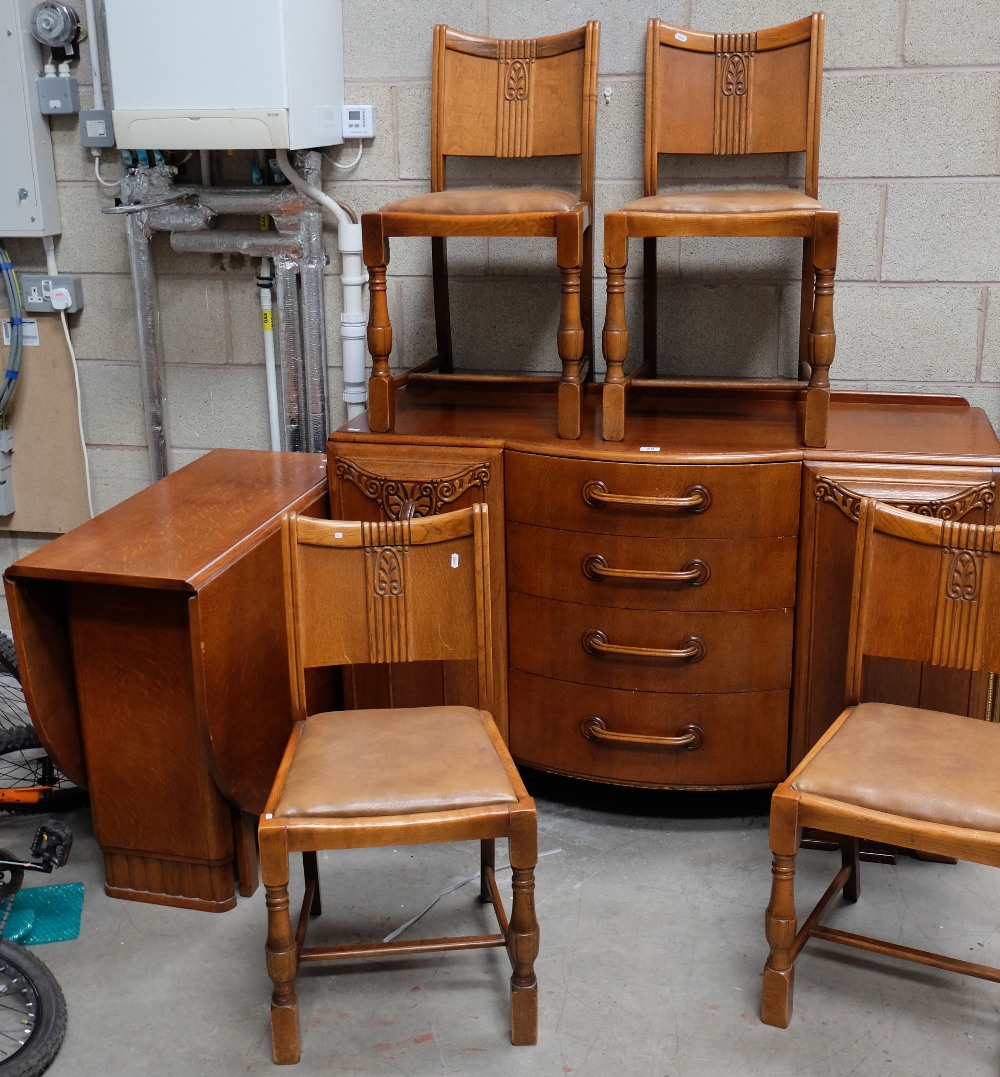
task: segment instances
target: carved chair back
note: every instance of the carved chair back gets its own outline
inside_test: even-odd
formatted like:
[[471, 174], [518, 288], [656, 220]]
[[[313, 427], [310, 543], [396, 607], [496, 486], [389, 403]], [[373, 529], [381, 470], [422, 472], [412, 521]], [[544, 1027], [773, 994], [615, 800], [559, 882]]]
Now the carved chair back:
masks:
[[859, 703], [863, 660], [865, 654], [923, 662], [965, 670], [1000, 671], [1000, 577], [991, 557], [1000, 554], [1000, 528], [921, 516], [864, 498], [859, 514], [848, 660], [847, 692], [849, 704]]
[[294, 719], [307, 717], [307, 669], [367, 663], [401, 663], [440, 660], [473, 661], [477, 665], [478, 707], [495, 713], [492, 654], [487, 506], [479, 505], [424, 519], [372, 522], [331, 521], [288, 515], [282, 525], [285, 566], [286, 611]]
[[811, 16], [785, 25], [747, 33], [711, 33], [676, 27], [656, 18], [649, 20], [647, 31], [645, 134], [645, 195], [658, 194], [659, 154], [700, 154], [723, 155], [805, 152], [805, 194], [817, 198], [824, 13], [815, 11]]
[[432, 192], [446, 189], [446, 158], [450, 155], [502, 158], [571, 155], [580, 157], [580, 200], [592, 203], [599, 23], [592, 20], [581, 28], [557, 35], [532, 39], [504, 40], [467, 34], [440, 24], [434, 30], [432, 93]]

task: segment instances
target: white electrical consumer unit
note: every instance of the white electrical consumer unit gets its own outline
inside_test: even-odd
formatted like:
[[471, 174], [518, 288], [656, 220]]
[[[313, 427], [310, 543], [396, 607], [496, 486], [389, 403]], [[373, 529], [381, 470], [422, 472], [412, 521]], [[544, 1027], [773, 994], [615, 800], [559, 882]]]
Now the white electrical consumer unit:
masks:
[[31, 10], [36, 0], [0, 0], [0, 236], [7, 238], [53, 236], [61, 231], [54, 165], [49, 129], [39, 110], [35, 84], [43, 66], [40, 47], [29, 32]]
[[341, 0], [241, 0], [238, 4], [215, 0], [104, 0], [113, 101], [113, 126], [119, 149], [300, 149], [342, 143], [343, 67]]

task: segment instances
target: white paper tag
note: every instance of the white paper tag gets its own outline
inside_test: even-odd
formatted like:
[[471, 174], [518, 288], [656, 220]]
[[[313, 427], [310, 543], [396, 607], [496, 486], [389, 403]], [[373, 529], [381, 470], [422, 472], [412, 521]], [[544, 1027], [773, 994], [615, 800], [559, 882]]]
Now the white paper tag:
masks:
[[339, 539], [343, 538], [343, 532], [337, 531], [334, 532], [334, 538]]
[[687, 35], [678, 31], [675, 35], [675, 39], [682, 42], [687, 42]]
[[[22, 341], [25, 346], [29, 346], [36, 347], [40, 345], [37, 320], [33, 319], [24, 319]], [[3, 342], [6, 347], [10, 345], [11, 330], [9, 318], [3, 321]]]
[[459, 563], [459, 555], [456, 553], [452, 553], [451, 558], [451, 566], [453, 569], [458, 567]]
[[639, 451], [642, 452], [657, 452], [661, 451], [660, 446], [640, 446]]

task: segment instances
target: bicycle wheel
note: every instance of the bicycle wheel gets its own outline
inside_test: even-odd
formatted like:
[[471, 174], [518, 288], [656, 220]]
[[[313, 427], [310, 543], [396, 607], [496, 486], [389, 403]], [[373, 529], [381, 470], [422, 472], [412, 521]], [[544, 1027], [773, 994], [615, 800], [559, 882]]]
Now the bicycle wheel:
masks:
[[[0, 730], [0, 812], [9, 811], [27, 812], [64, 810], [84, 802], [86, 793], [58, 771], [40, 743], [33, 727], [29, 725], [9, 730]], [[29, 790], [38, 790], [37, 796], [28, 793]], [[14, 799], [5, 799], [5, 794], [11, 794]]]
[[67, 1021], [67, 1012], [64, 996], [54, 976], [47, 966], [24, 948], [7, 940], [0, 939], [0, 1076], [5, 1077], [33, 1077], [44, 1072], [53, 1061], [64, 1039]]
[[31, 728], [31, 720], [25, 702], [19, 679], [19, 670], [13, 640], [0, 631], [0, 731]]
[[[55, 767], [42, 746], [32, 724], [19, 679], [19, 669], [13, 640], [0, 630], [0, 812], [18, 811], [25, 812], [67, 809], [85, 802], [86, 794]], [[4, 800], [3, 792], [23, 790], [35, 786], [42, 790], [35, 801]]]

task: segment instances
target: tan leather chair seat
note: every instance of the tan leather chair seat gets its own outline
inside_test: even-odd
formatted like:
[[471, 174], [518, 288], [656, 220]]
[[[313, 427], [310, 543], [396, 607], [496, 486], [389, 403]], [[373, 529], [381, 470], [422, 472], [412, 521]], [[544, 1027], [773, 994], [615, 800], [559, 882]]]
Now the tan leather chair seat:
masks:
[[472, 215], [568, 212], [581, 201], [579, 196], [567, 191], [541, 188], [502, 189], [459, 189], [439, 191], [400, 200], [382, 207], [379, 213], [414, 213]]
[[682, 191], [645, 197], [622, 206], [620, 212], [723, 214], [782, 212], [802, 210], [812, 212], [823, 207], [817, 200], [791, 189], [741, 190], [710, 191], [700, 190]]
[[518, 799], [487, 732], [481, 712], [471, 707], [440, 707], [329, 712], [309, 716], [273, 816], [280, 818], [362, 817], [452, 810], [489, 804], [514, 803]]
[[802, 793], [828, 798], [881, 812], [956, 826], [995, 832], [1000, 830], [1000, 786], [996, 779], [1000, 747], [1000, 729], [998, 725], [949, 714], [878, 703], [859, 704], [819, 754], [796, 778], [791, 786]]

